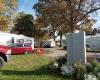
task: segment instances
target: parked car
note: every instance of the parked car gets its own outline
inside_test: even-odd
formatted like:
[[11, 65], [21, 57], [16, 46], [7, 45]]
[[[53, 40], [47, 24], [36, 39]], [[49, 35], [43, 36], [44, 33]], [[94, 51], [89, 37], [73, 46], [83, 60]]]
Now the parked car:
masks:
[[10, 54], [11, 56], [11, 48], [9, 46], [1, 45], [0, 46], [0, 66], [1, 68], [4, 64], [5, 61], [6, 63], [9, 59]]
[[51, 48], [50, 41], [42, 41], [41, 43], [41, 47], [44, 48]]
[[11, 49], [11, 54], [17, 54], [15, 55], [21, 54], [32, 53], [32, 48], [30, 43], [15, 43], [10, 45]]

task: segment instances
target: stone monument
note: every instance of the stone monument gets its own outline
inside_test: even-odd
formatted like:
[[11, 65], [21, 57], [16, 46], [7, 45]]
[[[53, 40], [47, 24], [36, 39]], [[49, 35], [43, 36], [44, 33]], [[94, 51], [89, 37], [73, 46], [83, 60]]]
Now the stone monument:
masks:
[[72, 64], [77, 63], [87, 64], [86, 63], [86, 45], [85, 32], [83, 31], [78, 31], [80, 32], [70, 33], [67, 37], [67, 54], [68, 52], [67, 57], [68, 63]]

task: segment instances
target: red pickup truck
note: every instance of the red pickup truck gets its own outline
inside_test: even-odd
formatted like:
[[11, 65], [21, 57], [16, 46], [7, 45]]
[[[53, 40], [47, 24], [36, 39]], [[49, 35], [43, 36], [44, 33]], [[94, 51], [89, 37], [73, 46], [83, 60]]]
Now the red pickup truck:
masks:
[[10, 46], [11, 48], [11, 54], [16, 54], [17, 55], [21, 54], [32, 53], [32, 48], [30, 43], [15, 43]]
[[4, 64], [5, 61], [6, 63], [9, 59], [10, 54], [11, 56], [11, 48], [9, 46], [1, 45], [0, 46], [0, 66], [1, 68]]

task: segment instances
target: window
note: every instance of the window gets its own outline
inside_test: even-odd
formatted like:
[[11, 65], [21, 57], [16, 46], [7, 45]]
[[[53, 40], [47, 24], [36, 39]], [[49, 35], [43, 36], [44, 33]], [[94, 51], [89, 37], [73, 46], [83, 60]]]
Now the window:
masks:
[[32, 40], [27, 40], [26, 43], [31, 43], [32, 45]]
[[16, 46], [17, 47], [23, 47], [23, 44], [21, 44], [17, 43]]
[[25, 47], [30, 47], [31, 45], [27, 43], [28, 44], [24, 44]]
[[20, 43], [24, 43], [24, 40], [22, 39], [17, 39], [16, 42]]

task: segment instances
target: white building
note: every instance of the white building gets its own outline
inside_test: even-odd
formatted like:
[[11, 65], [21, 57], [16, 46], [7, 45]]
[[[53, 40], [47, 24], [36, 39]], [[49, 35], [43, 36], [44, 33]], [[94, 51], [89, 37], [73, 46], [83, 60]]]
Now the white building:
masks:
[[98, 35], [90, 36], [86, 36], [86, 46], [92, 49], [93, 50], [100, 50], [100, 34], [96, 34]]

